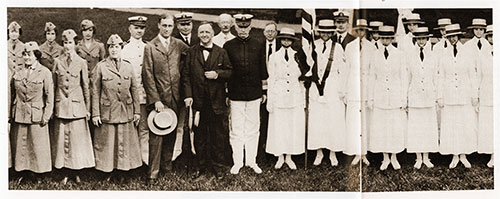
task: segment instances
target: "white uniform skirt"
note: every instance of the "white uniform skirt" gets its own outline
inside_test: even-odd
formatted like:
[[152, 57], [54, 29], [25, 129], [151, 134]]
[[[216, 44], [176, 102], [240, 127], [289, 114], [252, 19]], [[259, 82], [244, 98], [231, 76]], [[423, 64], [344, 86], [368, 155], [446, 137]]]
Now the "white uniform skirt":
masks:
[[439, 148], [438, 139], [439, 139], [436, 107], [434, 105], [433, 107], [423, 108], [409, 108], [408, 115], [408, 122], [407, 145], [407, 152], [412, 153], [438, 152]]
[[480, 106], [479, 109], [478, 136], [478, 153], [491, 154], [493, 153], [494, 147], [494, 140], [493, 119], [493, 107], [491, 106]]
[[309, 150], [313, 150], [325, 148], [332, 151], [343, 151], [345, 146], [345, 104], [339, 100], [334, 101], [333, 103], [329, 102], [324, 103], [311, 100], [309, 107], [309, 121], [308, 142], [307, 146]]
[[295, 155], [304, 153], [305, 149], [305, 114], [303, 106], [300, 106], [292, 108], [276, 108], [271, 112], [269, 113], [269, 117], [268, 132], [266, 144], [266, 152], [278, 156], [284, 154], [291, 154]]
[[366, 115], [366, 108], [361, 108], [361, 102], [354, 101], [350, 101], [347, 106], [346, 117], [346, 144], [345, 148], [343, 152], [348, 155], [363, 155], [367, 153], [366, 146], [367, 148], [367, 143], [366, 132], [364, 132], [366, 129], [364, 122]]
[[440, 153], [445, 155], [450, 154], [456, 155], [463, 154], [469, 154], [477, 151], [477, 136], [475, 131], [477, 120], [475, 120], [475, 112], [473, 107], [470, 103], [465, 105], [445, 105], [442, 109], [441, 116], [440, 149]]
[[407, 119], [406, 110], [398, 108], [396, 109], [381, 109], [375, 107], [372, 112], [370, 126], [370, 132], [368, 150], [375, 153], [397, 153], [401, 152], [405, 149], [405, 145], [407, 128]]

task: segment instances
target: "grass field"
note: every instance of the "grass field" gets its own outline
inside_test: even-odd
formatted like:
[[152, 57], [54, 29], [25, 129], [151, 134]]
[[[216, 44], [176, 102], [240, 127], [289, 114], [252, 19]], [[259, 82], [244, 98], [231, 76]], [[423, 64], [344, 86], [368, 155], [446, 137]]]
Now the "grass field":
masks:
[[[106, 175], [93, 169], [85, 169], [81, 175], [83, 183], [78, 185], [71, 183], [65, 186], [59, 183], [63, 174], [56, 170], [46, 175], [40, 184], [32, 180], [18, 186], [15, 180], [16, 173], [11, 171], [8, 185], [9, 189], [18, 190], [187, 190], [248, 191], [350, 191], [355, 192], [360, 191], [360, 168], [350, 166], [350, 158], [339, 155], [340, 166], [333, 168], [329, 166], [329, 161], [325, 159], [321, 166], [303, 170], [303, 156], [293, 157], [299, 169], [294, 171], [288, 169], [274, 170], [274, 158], [259, 163], [265, 173], [256, 176], [250, 168], [243, 168], [240, 175], [229, 175], [229, 167], [225, 168], [225, 176], [223, 180], [218, 180], [208, 177], [204, 177], [195, 182], [188, 177], [183, 169], [177, 169], [173, 172], [162, 175], [157, 183], [148, 186], [143, 182], [147, 171], [143, 168], [128, 172], [126, 176], [130, 182], [125, 184], [104, 181]], [[493, 170], [485, 166], [490, 156], [474, 154], [468, 158], [473, 166], [470, 170], [460, 165], [454, 169], [448, 169], [448, 165], [451, 160], [451, 156], [442, 156], [432, 153], [431, 158], [436, 167], [431, 169], [424, 168], [417, 170], [413, 168], [414, 160], [414, 155], [402, 153], [398, 156], [402, 167], [402, 170], [395, 171], [390, 167], [385, 171], [378, 171], [382, 154], [369, 154], [369, 158], [372, 165], [362, 167], [362, 191], [372, 192], [385, 191], [443, 190], [466, 190], [493, 189]], [[63, 29], [72, 28], [79, 32], [79, 23], [86, 18], [93, 20], [97, 27], [97, 38], [104, 42], [112, 33], [117, 33], [126, 41], [129, 36], [127, 29], [128, 25], [127, 18], [136, 14], [100, 9], [70, 8], [66, 9], [30, 8], [8, 8], [7, 13], [7, 22], [18, 21], [23, 28], [22, 41], [44, 41], [43, 28], [46, 21], [51, 21], [59, 27], [59, 34]], [[147, 22], [148, 28], [144, 37], [145, 40], [150, 40], [158, 34], [156, 26], [158, 18], [155, 16], [144, 14], [151, 19]], [[254, 36], [262, 37], [262, 30], [254, 30], [250, 33]], [[311, 165], [315, 153], [311, 152], [309, 159]], [[196, 27], [198, 22], [194, 22]]]

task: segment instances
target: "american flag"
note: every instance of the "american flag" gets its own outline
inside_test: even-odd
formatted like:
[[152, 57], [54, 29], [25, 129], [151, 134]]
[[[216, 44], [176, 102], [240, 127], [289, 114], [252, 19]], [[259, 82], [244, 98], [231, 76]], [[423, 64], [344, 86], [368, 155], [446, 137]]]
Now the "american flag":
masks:
[[314, 26], [316, 23], [316, 18], [315, 9], [303, 9], [302, 14], [302, 47], [304, 53], [305, 53], [307, 60], [306, 58], [307, 64], [311, 67], [306, 75], [307, 76], [311, 76], [312, 74], [311, 69], [312, 71], [312, 66], [315, 64], [317, 55], [316, 56], [314, 41]]

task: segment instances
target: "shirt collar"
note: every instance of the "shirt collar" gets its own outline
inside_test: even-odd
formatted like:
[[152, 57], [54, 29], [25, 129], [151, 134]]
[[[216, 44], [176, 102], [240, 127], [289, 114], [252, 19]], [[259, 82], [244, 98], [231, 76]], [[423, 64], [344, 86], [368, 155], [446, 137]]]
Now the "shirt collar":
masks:
[[158, 37], [163, 45], [164, 43], [165, 45], [165, 41], [167, 43], [170, 43], [171, 39], [171, 36], [167, 38], [165, 38], [160, 34], [158, 34]]
[[213, 46], [213, 42], [211, 42], [207, 45], [203, 45], [200, 41], [200, 46], [207, 48], [212, 48]]
[[133, 38], [135, 37], [130, 37], [129, 42], [130, 43], [143, 43], [142, 38], [138, 39]]
[[337, 37], [338, 38], [340, 36], [342, 36], [342, 40], [344, 40], [347, 34], [347, 31], [343, 32], [345, 33], [339, 34], [340, 33], [336, 33], [338, 34]]
[[272, 44], [274, 47], [276, 43], [276, 39], [273, 39], [270, 43], [270, 41], [266, 39], [266, 45], [268, 46], [270, 44]]

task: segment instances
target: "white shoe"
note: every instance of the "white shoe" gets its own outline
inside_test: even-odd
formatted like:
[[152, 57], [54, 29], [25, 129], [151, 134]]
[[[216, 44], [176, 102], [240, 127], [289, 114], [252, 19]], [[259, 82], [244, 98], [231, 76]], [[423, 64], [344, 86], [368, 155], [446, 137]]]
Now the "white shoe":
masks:
[[330, 151], [330, 156], [329, 158], [331, 162], [331, 166], [334, 167], [338, 165], [338, 161], [337, 159], [334, 151]]
[[465, 155], [461, 155], [460, 159], [460, 163], [461, 161], [465, 167], [466, 168], [471, 168], [471, 166], [470, 161], [469, 163]]
[[456, 167], [459, 162], [459, 160], [458, 156], [454, 156], [451, 163], [450, 162], [449, 168], [452, 169]]
[[370, 165], [370, 163], [365, 154], [364, 156], [363, 154], [362, 159], [363, 163], [368, 166]]
[[283, 165], [284, 164], [284, 160], [283, 155], [281, 155], [279, 156], [274, 168], [276, 169], [280, 169]]
[[243, 167], [239, 165], [233, 165], [231, 169], [230, 168], [230, 173], [235, 175], [239, 173], [239, 170]]
[[[393, 167], [395, 170], [399, 170], [401, 167], [397, 159], [398, 158], [391, 158], [391, 163]], [[394, 155], [391, 157], [395, 157]]]
[[435, 166], [431, 163], [430, 159], [424, 159], [423, 162], [426, 166], [428, 168], [432, 168]]
[[318, 152], [315, 159], [313, 163], [314, 166], [317, 166], [321, 164], [323, 158], [323, 154], [322, 152]]
[[359, 155], [355, 155], [355, 156], [352, 162], [351, 161], [351, 165], [356, 165], [360, 162], [361, 156]]
[[417, 159], [415, 165], [414, 163], [414, 168], [419, 169], [420, 169], [422, 164], [422, 160], [421, 159]]
[[390, 163], [390, 161], [382, 161], [382, 166], [381, 164], [380, 170], [386, 170], [388, 167]]
[[288, 166], [290, 169], [295, 170], [298, 168], [296, 166], [292, 159], [288, 159], [286, 160], [285, 161], [285, 162]]
[[494, 166], [494, 162], [495, 161], [491, 160], [487, 163], [487, 165], [489, 168], [493, 168]]
[[262, 173], [261, 167], [260, 169], [259, 166], [257, 164], [253, 164], [248, 166], [253, 169], [255, 173], [260, 174]]

